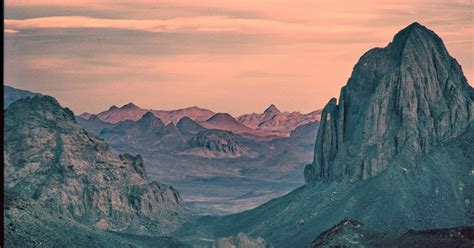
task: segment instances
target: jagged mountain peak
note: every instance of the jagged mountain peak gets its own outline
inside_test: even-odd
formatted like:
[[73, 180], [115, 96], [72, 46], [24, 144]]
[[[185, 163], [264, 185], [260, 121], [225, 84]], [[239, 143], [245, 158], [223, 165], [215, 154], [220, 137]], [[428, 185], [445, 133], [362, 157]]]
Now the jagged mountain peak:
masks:
[[273, 104], [272, 104], [263, 112], [266, 114], [280, 113], [280, 110]]
[[176, 125], [176, 126], [181, 132], [186, 133], [197, 133], [200, 131], [206, 129], [188, 117], [184, 117], [180, 119]]
[[210, 117], [207, 121], [232, 121], [232, 122], [236, 121], [230, 114], [226, 113], [216, 113], [216, 114]]
[[92, 120], [90, 121], [95, 120], [100, 120], [100, 118], [95, 114], [91, 114], [88, 119], [88, 120]]
[[124, 105], [119, 109], [139, 109], [139, 107], [133, 103], [131, 102], [129, 103]]
[[375, 176], [386, 169], [397, 160], [407, 159], [412, 165], [417, 157], [424, 155], [440, 143], [458, 136], [467, 130], [474, 117], [474, 108], [471, 97], [473, 90], [468, 84], [459, 64], [448, 53], [441, 39], [433, 32], [418, 23], [414, 23], [398, 33], [390, 44], [385, 48], [373, 49], [363, 55], [356, 65], [348, 82], [341, 90], [338, 104], [335, 98], [331, 99], [323, 110], [320, 128], [317, 135], [315, 153], [313, 164], [305, 169], [306, 182], [313, 182], [319, 179], [329, 179], [346, 175], [363, 179]]
[[146, 112], [142, 117], [142, 118], [138, 120], [138, 123], [151, 127], [164, 126], [164, 124], [161, 120], [160, 118], [156, 117], [156, 115], [151, 112]]

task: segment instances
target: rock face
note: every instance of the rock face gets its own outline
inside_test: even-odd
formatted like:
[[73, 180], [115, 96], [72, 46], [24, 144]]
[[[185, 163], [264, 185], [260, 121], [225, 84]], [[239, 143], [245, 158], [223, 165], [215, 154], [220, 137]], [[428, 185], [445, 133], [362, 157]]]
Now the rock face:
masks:
[[71, 111], [60, 106], [54, 98], [48, 96], [23, 99], [14, 103], [5, 111], [4, 161], [5, 165], [5, 189], [43, 203], [45, 207], [65, 216], [70, 217], [84, 224], [102, 229], [113, 230], [135, 233], [168, 233], [190, 217], [178, 192], [168, 186], [147, 180], [142, 158], [126, 154], [116, 155], [109, 151], [105, 142], [92, 136], [86, 131], [78, 126]]
[[28, 97], [41, 96], [41, 94], [37, 93], [30, 92], [30, 91], [13, 88], [14, 87], [4, 85], [4, 109], [5, 109], [12, 103], [18, 100]]
[[40, 203], [29, 198], [24, 198], [9, 192], [5, 192], [4, 205], [4, 235], [6, 247], [36, 247], [40, 246], [45, 247], [95, 247], [114, 248], [121, 247], [125, 248], [136, 247], [168, 247], [172, 248], [183, 247], [191, 247], [170, 237], [135, 235], [111, 232], [93, 228], [86, 226], [43, 207]]
[[284, 112], [285, 113], [280, 112], [276, 106], [272, 104], [263, 113], [259, 114], [254, 113], [252, 114], [247, 114], [240, 116], [237, 120], [243, 124], [253, 129], [255, 129], [257, 134], [276, 135], [284, 137], [289, 136], [292, 131], [297, 127], [308, 123], [320, 120], [321, 112], [320, 110], [311, 112], [312, 113], [304, 114], [298, 112], [294, 112], [290, 113]]
[[240, 138], [229, 131], [213, 130], [206, 130], [200, 132], [189, 141], [189, 145], [190, 149], [181, 154], [193, 155], [207, 157], [223, 157], [234, 158], [244, 156], [250, 157], [255, 156], [255, 152], [251, 152], [249, 148], [246, 147], [241, 143]]
[[392, 164], [397, 164], [406, 167], [413, 167], [417, 159], [429, 153], [434, 147], [467, 131], [474, 117], [473, 92], [462, 72], [461, 67], [448, 53], [441, 39], [433, 32], [418, 23], [414, 23], [398, 33], [386, 48], [375, 48], [364, 54], [356, 65], [346, 86], [341, 89], [339, 104], [333, 97], [324, 108], [317, 137], [313, 163], [305, 168], [305, 179], [308, 184], [321, 180], [338, 178], [343, 176], [359, 179], [367, 179], [377, 175]]

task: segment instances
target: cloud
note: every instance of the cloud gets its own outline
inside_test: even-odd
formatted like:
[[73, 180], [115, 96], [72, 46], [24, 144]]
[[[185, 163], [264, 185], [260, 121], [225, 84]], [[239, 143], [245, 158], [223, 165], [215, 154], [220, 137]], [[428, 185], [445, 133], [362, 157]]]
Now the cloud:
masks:
[[462, 65], [468, 80], [474, 77], [473, 48], [472, 0], [388, 0], [383, 2], [372, 0], [349, 1], [341, 0], [199, 0], [119, 0], [5, 0], [5, 80], [12, 85], [51, 94], [78, 112], [100, 110], [114, 104], [133, 101], [140, 105], [152, 108], [179, 108], [195, 104], [221, 111], [229, 111], [235, 114], [259, 110], [272, 101], [284, 109], [308, 112], [324, 105], [330, 97], [338, 96], [340, 88], [349, 78], [353, 66], [364, 52], [373, 47], [383, 47], [390, 41], [395, 33], [412, 22], [417, 21], [427, 26], [441, 36], [451, 53]]
[[11, 34], [18, 33], [19, 31], [12, 29], [4, 29], [4, 33]]
[[162, 20], [117, 19], [110, 19], [96, 18], [84, 16], [53, 16], [49, 17], [16, 20], [18, 19], [6, 19], [5, 22], [6, 29], [43, 29], [47, 28], [66, 29], [93, 28], [116, 29], [134, 30], [150, 32], [221, 32], [256, 33], [262, 33], [286, 34], [284, 33], [313, 35], [320, 33], [339, 34], [358, 33], [370, 31], [368, 28], [356, 27], [349, 28], [336, 25], [329, 29], [315, 25], [292, 23], [263, 19], [249, 19], [231, 18], [224, 16], [200, 16]]

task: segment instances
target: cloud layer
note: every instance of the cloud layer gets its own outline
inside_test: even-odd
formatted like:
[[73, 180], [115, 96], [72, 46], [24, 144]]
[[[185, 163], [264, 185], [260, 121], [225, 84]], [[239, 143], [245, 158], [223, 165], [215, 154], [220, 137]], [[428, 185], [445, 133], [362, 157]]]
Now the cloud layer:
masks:
[[386, 1], [382, 4], [372, 0], [350, 2], [339, 0], [329, 1], [289, 0], [231, 0], [227, 1], [143, 0], [130, 1], [84, 0], [63, 1], [55, 0], [6, 0], [5, 5], [5, 83], [53, 95], [77, 112], [102, 110], [111, 105], [133, 101], [146, 108], [176, 108], [197, 105], [231, 113], [259, 112], [272, 102], [281, 109], [308, 112], [323, 106], [329, 98], [336, 96], [350, 75], [353, 66], [364, 52], [373, 47], [384, 47], [397, 31], [414, 21], [418, 21], [432, 29], [442, 37], [451, 53], [462, 65], [467, 78], [471, 83], [474, 75], [473, 52], [474, 29], [472, 0], [444, 1], [440, 0], [398, 1]]

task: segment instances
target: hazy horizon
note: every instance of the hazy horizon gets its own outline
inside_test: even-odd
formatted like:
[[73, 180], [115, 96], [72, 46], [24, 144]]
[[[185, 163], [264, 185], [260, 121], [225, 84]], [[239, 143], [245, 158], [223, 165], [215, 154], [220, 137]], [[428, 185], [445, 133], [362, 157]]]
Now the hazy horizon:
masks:
[[419, 22], [436, 32], [444, 41], [451, 55], [457, 59], [471, 85], [474, 77], [473, 48], [474, 33], [472, 0], [443, 1], [439, 0], [413, 1], [390, 1], [380, 4], [370, 0], [348, 3], [344, 1], [247, 1], [167, 1], [122, 1], [113, 5], [108, 1], [74, 0], [66, 3], [58, 0], [15, 1], [7, 0], [5, 4], [5, 73], [4, 84], [19, 88], [54, 96], [65, 106], [69, 107], [77, 114], [84, 112], [98, 113], [114, 105], [120, 106], [132, 102], [145, 109], [177, 109], [196, 106], [218, 112], [228, 112], [235, 116], [246, 113], [260, 113], [273, 103], [282, 111], [307, 113], [322, 108], [332, 96], [338, 98], [340, 88], [345, 85], [357, 60], [368, 50], [375, 47], [384, 47], [391, 41], [394, 34], [414, 21]]

